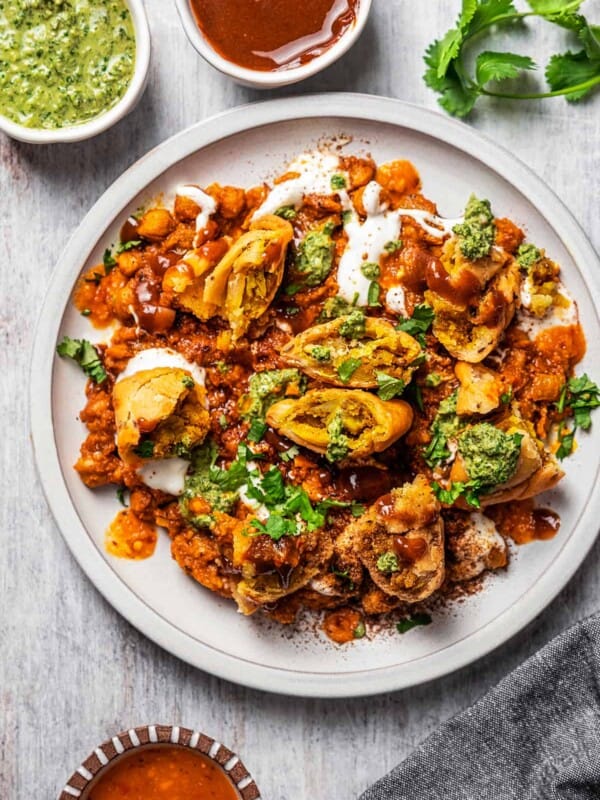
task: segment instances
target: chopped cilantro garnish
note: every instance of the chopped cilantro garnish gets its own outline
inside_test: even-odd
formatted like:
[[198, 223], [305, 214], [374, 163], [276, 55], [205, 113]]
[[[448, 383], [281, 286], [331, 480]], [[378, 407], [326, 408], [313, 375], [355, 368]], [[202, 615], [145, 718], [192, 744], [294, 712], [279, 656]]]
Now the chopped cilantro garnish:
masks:
[[331, 181], [330, 181], [332, 189], [337, 190], [346, 188], [346, 180], [343, 174], [335, 174], [331, 177]]
[[434, 467], [450, 458], [451, 453], [447, 445], [448, 438], [457, 433], [459, 429], [460, 425], [459, 419], [456, 413], [457, 392], [455, 392], [440, 403], [436, 416], [431, 426], [432, 439], [427, 447], [424, 451], [424, 459], [428, 466]]
[[99, 384], [104, 382], [107, 378], [107, 374], [96, 349], [90, 342], [84, 339], [80, 340], [64, 336], [62, 342], [58, 344], [57, 349], [58, 355], [72, 359], [81, 367], [85, 374], [95, 382]]
[[133, 448], [133, 452], [141, 458], [152, 458], [154, 451], [154, 442], [150, 440], [142, 440], [137, 446]]
[[268, 535], [274, 541], [279, 541], [285, 536], [294, 536], [299, 535], [300, 531], [297, 523], [292, 519], [288, 519], [271, 514], [265, 524], [257, 519], [252, 519], [251, 527], [260, 533]]
[[351, 222], [353, 218], [353, 214], [352, 210], [345, 210], [342, 214], [342, 219], [343, 225], [346, 225]]
[[424, 613], [416, 613], [410, 617], [399, 621], [396, 626], [398, 633], [403, 634], [417, 626], [426, 626], [432, 623], [431, 615]]
[[340, 364], [337, 369], [338, 375], [343, 384], [347, 384], [349, 383], [353, 375], [360, 367], [362, 363], [362, 359], [348, 358]]
[[434, 319], [434, 311], [428, 304], [423, 303], [417, 305], [414, 309], [412, 317], [401, 321], [396, 327], [397, 330], [407, 333], [417, 339], [423, 347], [425, 343], [424, 335], [429, 329]]
[[275, 215], [280, 217], [289, 221], [296, 219], [297, 215], [297, 212], [294, 206], [288, 205], [279, 208], [275, 211]]
[[561, 460], [571, 454], [573, 450], [575, 433], [578, 428], [588, 431], [592, 425], [591, 411], [600, 406], [600, 388], [585, 374], [579, 377], [570, 379], [562, 388], [559, 399], [556, 404], [557, 409], [561, 414], [568, 410], [572, 412], [574, 424], [572, 432], [562, 425], [559, 434], [560, 445], [556, 455]]
[[186, 388], [192, 388], [196, 385], [192, 377], [187, 375], [182, 378], [182, 382]]
[[404, 381], [384, 372], [376, 372], [376, 376], [378, 387], [378, 396], [381, 400], [388, 401], [395, 397], [400, 395], [404, 392], [406, 385]]
[[117, 246], [115, 250], [116, 254], [118, 254], [137, 248], [142, 243], [141, 240], [131, 240], [126, 242], [120, 242]]
[[256, 443], [260, 442], [266, 432], [268, 427], [266, 423], [256, 417], [255, 419], [253, 419], [248, 432], [247, 437], [249, 441]]
[[87, 317], [91, 315], [91, 309], [87, 308], [86, 308], [81, 311], [81, 315], [85, 317]]
[[442, 379], [440, 375], [436, 373], [429, 373], [426, 377], [424, 382], [426, 387], [431, 388], [435, 388], [440, 385]]
[[295, 445], [293, 445], [285, 451], [280, 454], [280, 458], [285, 462], [289, 462], [293, 460], [299, 453], [299, 448]]
[[119, 486], [116, 491], [117, 498], [120, 503], [125, 507], [129, 506], [128, 505], [125, 498], [126, 488], [123, 486]]
[[228, 425], [228, 421], [226, 415], [222, 413], [219, 417], [218, 421], [220, 426], [223, 430], [227, 429]]
[[436, 480], [432, 484], [432, 489], [434, 494], [441, 503], [447, 505], [453, 505], [459, 497], [464, 497], [467, 504], [475, 508], [480, 508], [481, 505], [479, 497], [482, 487], [480, 480], [471, 480], [467, 482], [452, 482], [447, 489], [443, 488]]
[[104, 252], [103, 257], [103, 262], [105, 269], [105, 273], [108, 274], [116, 266], [117, 262], [113, 256], [111, 251], [108, 247]]
[[377, 307], [381, 305], [379, 301], [380, 293], [380, 284], [376, 281], [371, 281], [368, 291], [367, 301], [369, 307]]

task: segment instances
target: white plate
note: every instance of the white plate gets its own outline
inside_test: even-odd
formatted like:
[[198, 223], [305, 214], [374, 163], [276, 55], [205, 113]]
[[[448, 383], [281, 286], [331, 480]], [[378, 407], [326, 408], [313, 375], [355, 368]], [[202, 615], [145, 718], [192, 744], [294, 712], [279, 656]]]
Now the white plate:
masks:
[[400, 157], [412, 159], [421, 173], [425, 194], [436, 200], [442, 216], [458, 216], [471, 192], [491, 199], [495, 212], [524, 224], [530, 237], [562, 265], [565, 282], [578, 301], [589, 349], [580, 372], [600, 363], [600, 325], [592, 297], [600, 295], [600, 264], [587, 239], [568, 210], [538, 178], [510, 154], [470, 128], [435, 113], [392, 100], [348, 94], [331, 94], [278, 100], [240, 108], [198, 124], [160, 145], [123, 174], [88, 213], [58, 261], [39, 322], [33, 358], [31, 385], [32, 431], [39, 472], [51, 509], [72, 552], [97, 588], [131, 623], [170, 652], [207, 671], [236, 682], [269, 691], [308, 696], [345, 697], [378, 693], [428, 681], [472, 662], [517, 633], [555, 597], [582, 562], [595, 538], [600, 514], [600, 493], [593, 494], [599, 463], [597, 447], [588, 435], [567, 465], [567, 476], [549, 501], [562, 517], [562, 529], [555, 539], [520, 548], [507, 571], [489, 580], [485, 591], [435, 619], [433, 625], [401, 635], [384, 635], [340, 648], [308, 629], [296, 633], [256, 616], [248, 619], [236, 613], [234, 604], [210, 593], [185, 575], [170, 557], [168, 537], [162, 534], [154, 558], [134, 563], [109, 557], [103, 550], [103, 532], [119, 507], [113, 490], [89, 491], [72, 468], [86, 431], [77, 416], [84, 402], [84, 377], [74, 364], [54, 357], [56, 341], [64, 334], [90, 337], [90, 326], [70, 304], [70, 293], [80, 272], [99, 261], [106, 246], [117, 240], [120, 222], [142, 204], [185, 181], [206, 185], [214, 181], [249, 186], [280, 170], [290, 158], [325, 136], [353, 136], [347, 151], [371, 152], [378, 162]]

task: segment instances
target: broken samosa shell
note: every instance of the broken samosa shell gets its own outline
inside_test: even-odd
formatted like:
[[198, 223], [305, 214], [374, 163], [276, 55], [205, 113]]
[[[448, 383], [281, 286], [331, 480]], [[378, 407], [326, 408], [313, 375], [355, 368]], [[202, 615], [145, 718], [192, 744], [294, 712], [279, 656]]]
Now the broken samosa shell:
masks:
[[[444, 525], [441, 513], [441, 507], [424, 476], [418, 475], [412, 483], [407, 483], [379, 499], [366, 514], [348, 526], [347, 532], [354, 542], [355, 550], [374, 583], [386, 594], [408, 603], [420, 602], [435, 592], [441, 585], [445, 577]], [[383, 572], [376, 566], [382, 554], [411, 551], [409, 547], [417, 544], [418, 543], [417, 558], [408, 558], [397, 555], [398, 571]]]
[[[447, 275], [448, 293], [444, 294], [429, 288], [425, 293], [425, 300], [432, 306], [435, 315], [432, 327], [433, 334], [453, 357], [469, 363], [480, 363], [497, 346], [514, 315], [521, 284], [521, 276], [518, 264], [509, 254], [498, 248], [493, 248], [491, 256], [472, 263], [461, 256], [455, 240], [451, 240], [444, 246], [441, 264]], [[460, 284], [461, 276], [468, 276], [470, 284], [473, 288], [473, 296], [466, 298], [457, 293], [453, 298], [452, 282]]]
[[[284, 346], [281, 355], [285, 362], [297, 367], [307, 374], [326, 383], [341, 387], [374, 388], [378, 386], [377, 373], [383, 373], [408, 384], [418, 365], [417, 360], [421, 353], [421, 347], [413, 337], [406, 333], [396, 330], [389, 321], [366, 317], [364, 334], [356, 340], [340, 335], [340, 329], [347, 319], [343, 317], [332, 321], [312, 327], [295, 337]], [[345, 384], [340, 378], [337, 369], [349, 358], [360, 360], [360, 365]], [[310, 353], [316, 346], [330, 350], [330, 360], [320, 362]]]
[[118, 453], [125, 462], [140, 462], [133, 450], [143, 438], [154, 443], [152, 458], [163, 458], [173, 456], [175, 446], [183, 442], [188, 449], [201, 443], [207, 434], [210, 423], [204, 388], [195, 383], [189, 384], [194, 379], [186, 369], [163, 367], [140, 371], [115, 383], [113, 390], [113, 403], [117, 433], [116, 438]]
[[475, 415], [486, 415], [499, 408], [502, 391], [502, 386], [498, 375], [492, 370], [480, 364], [472, 364], [465, 362], [457, 362], [454, 370], [460, 384], [457, 394], [457, 403], [456, 408], [457, 414], [462, 416]]
[[360, 459], [383, 451], [405, 434], [412, 424], [413, 414], [411, 406], [403, 400], [383, 401], [366, 391], [331, 388], [310, 390], [302, 398], [285, 400], [273, 404], [267, 414], [267, 423], [280, 433], [300, 445], [321, 454], [325, 454], [330, 444], [328, 428], [335, 419], [341, 417], [343, 432], [348, 441], [348, 459]]
[[269, 307], [282, 281], [287, 248], [293, 237], [293, 229], [290, 223], [274, 215], [266, 215], [253, 222], [249, 231], [236, 240], [204, 282], [203, 302], [216, 308], [218, 315], [229, 321], [234, 341], [245, 334], [252, 320], [259, 318]]
[[[564, 477], [564, 473], [556, 460], [523, 419], [514, 415], [510, 415], [497, 423], [497, 427], [509, 435], [518, 434], [522, 436], [519, 457], [514, 474], [504, 483], [494, 487], [493, 491], [478, 496], [482, 507], [484, 507], [513, 500], [520, 500], [533, 497], [552, 488]], [[449, 476], [452, 482], [466, 482], [470, 479], [462, 457], [458, 451]], [[465, 509], [470, 508], [461, 496], [455, 505]]]

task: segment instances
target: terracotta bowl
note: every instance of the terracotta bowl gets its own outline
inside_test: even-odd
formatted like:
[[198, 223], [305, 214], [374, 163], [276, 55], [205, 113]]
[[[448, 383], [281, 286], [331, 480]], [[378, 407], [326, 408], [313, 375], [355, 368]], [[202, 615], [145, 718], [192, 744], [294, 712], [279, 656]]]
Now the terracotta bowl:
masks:
[[222, 767], [237, 790], [242, 800], [260, 800], [260, 793], [255, 782], [237, 755], [223, 745], [206, 735], [184, 727], [161, 725], [148, 725], [127, 730], [116, 735], [104, 742], [91, 753], [75, 771], [60, 794], [58, 800], [72, 800], [80, 797], [85, 800], [87, 788], [98, 775], [109, 768], [124, 754], [131, 753], [134, 749], [163, 744], [177, 745], [194, 749], [209, 757]]

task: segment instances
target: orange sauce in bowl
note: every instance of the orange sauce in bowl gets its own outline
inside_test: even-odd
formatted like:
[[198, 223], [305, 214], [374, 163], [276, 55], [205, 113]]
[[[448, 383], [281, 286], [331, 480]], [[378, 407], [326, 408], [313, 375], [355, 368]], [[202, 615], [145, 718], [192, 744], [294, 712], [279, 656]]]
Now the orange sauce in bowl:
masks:
[[239, 800], [240, 795], [222, 768], [210, 758], [193, 749], [167, 745], [140, 748], [120, 759], [102, 774], [83, 797], [87, 800]]
[[213, 49], [224, 58], [242, 67], [262, 71], [271, 71], [289, 69], [309, 62], [330, 48], [356, 22], [356, 13], [360, 0], [189, 0], [198, 26]]

